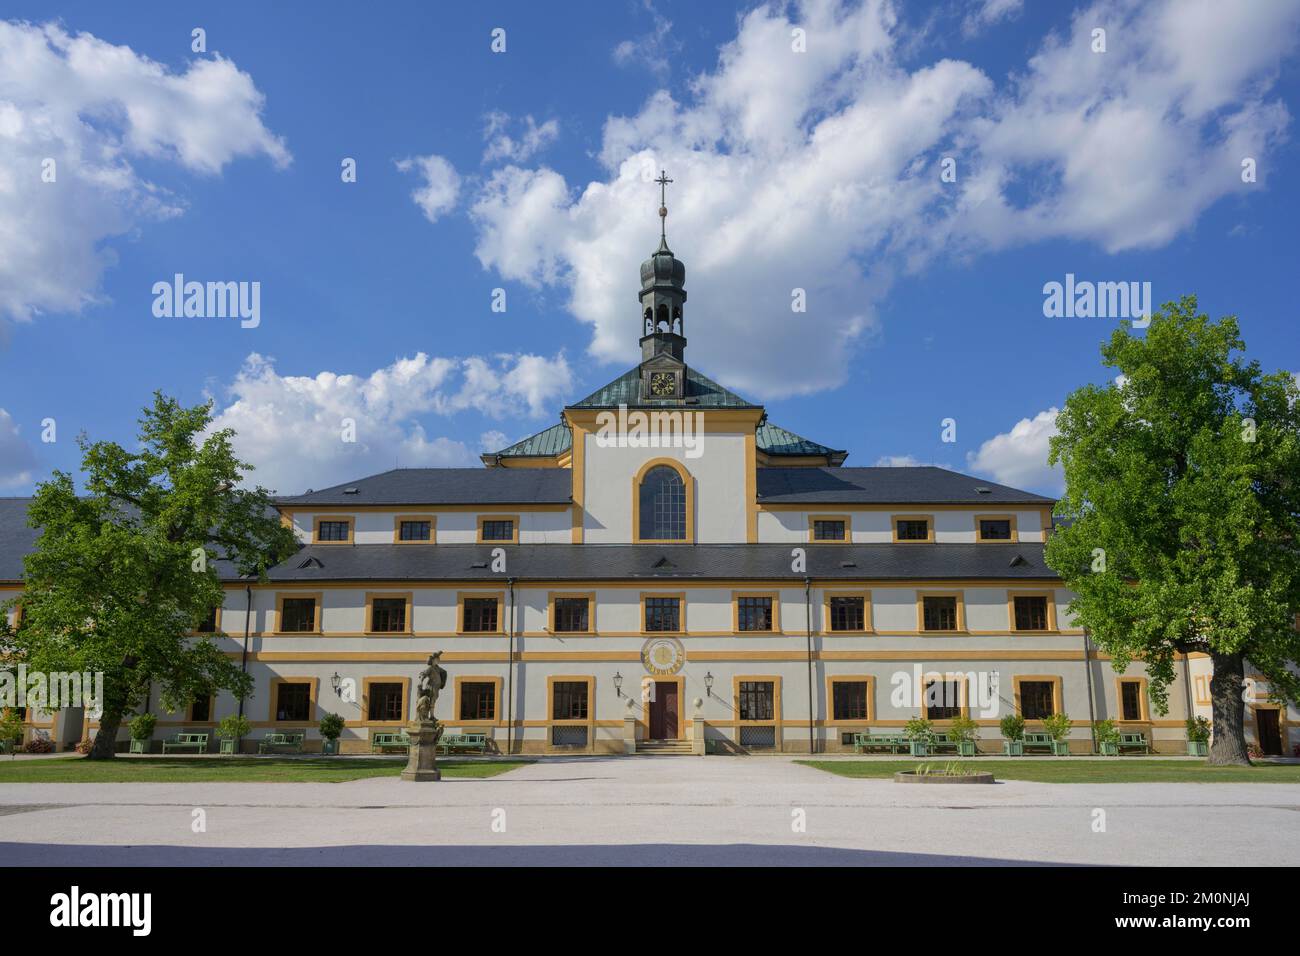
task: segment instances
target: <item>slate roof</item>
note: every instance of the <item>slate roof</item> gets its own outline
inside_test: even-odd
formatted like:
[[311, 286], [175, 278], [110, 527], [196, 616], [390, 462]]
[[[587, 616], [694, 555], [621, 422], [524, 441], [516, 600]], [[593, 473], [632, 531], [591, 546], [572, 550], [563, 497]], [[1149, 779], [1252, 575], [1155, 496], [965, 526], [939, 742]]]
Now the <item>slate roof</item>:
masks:
[[811, 467], [776, 467], [758, 468], [757, 489], [760, 503], [821, 504], [947, 504], [1052, 506], [1054, 499], [1001, 485], [979, 478], [932, 466], [913, 467]]
[[688, 366], [686, 370], [686, 392], [687, 404], [675, 399], [658, 400], [641, 398], [640, 366], [636, 366], [592, 394], [569, 407], [578, 408], [617, 408], [620, 404], [632, 407], [666, 407], [687, 409], [702, 408], [761, 408], [720, 385]]
[[567, 469], [515, 469], [474, 467], [470, 468], [420, 468], [396, 469], [300, 495], [277, 497], [276, 502], [283, 507], [303, 508], [315, 505], [408, 505], [479, 504], [493, 506], [512, 504], [568, 504], [571, 500], [571, 472]]
[[27, 525], [27, 509], [32, 498], [19, 497], [0, 498], [0, 581], [18, 581], [24, 576], [23, 557], [33, 550], [40, 531]]

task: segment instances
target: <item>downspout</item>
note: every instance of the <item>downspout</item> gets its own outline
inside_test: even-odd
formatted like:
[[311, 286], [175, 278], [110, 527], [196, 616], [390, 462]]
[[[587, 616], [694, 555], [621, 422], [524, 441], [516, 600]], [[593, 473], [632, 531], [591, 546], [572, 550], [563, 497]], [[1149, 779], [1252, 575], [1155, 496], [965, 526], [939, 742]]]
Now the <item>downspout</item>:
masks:
[[[245, 629], [241, 660], [241, 673], [247, 674], [247, 666], [251, 624], [251, 584], [246, 584], [246, 606]], [[238, 703], [238, 715], [243, 718], [245, 697], [241, 694]], [[242, 738], [236, 740], [235, 748], [236, 754], [242, 751]]]
[[1095, 724], [1095, 707], [1091, 668], [1090, 643], [1088, 628], [1085, 627], [1083, 641], [1084, 665], [1087, 684], [1090, 735], [1092, 743], [1092, 752], [1097, 753], [1097, 744]]
[[508, 578], [509, 602], [507, 625], [509, 646], [508, 661], [507, 722], [507, 754], [512, 754], [512, 736], [514, 711], [513, 706], [514, 641], [515, 608], [514, 589], [515, 577]]
[[814, 732], [815, 710], [813, 691], [812, 623], [811, 614], [811, 580], [808, 576], [804, 578], [805, 591], [806, 632], [807, 652], [807, 676], [809, 705], [808, 714], [808, 728], [810, 751], [810, 755], [815, 754], [815, 743]]

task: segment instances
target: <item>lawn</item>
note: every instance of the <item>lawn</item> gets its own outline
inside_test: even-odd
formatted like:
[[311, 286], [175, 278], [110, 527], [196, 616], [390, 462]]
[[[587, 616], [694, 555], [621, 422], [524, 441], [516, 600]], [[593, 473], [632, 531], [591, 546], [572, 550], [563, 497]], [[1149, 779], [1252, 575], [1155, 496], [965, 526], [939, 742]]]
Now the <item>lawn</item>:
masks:
[[[1031, 757], [1018, 759], [968, 759], [960, 762], [958, 766], [993, 773], [997, 779], [1058, 783], [1146, 783], [1159, 782], [1222, 783], [1300, 783], [1300, 765], [1259, 764], [1251, 767], [1229, 767], [1209, 766], [1204, 761], [1115, 758], [1111, 760], [1076, 760]], [[924, 763], [941, 770], [949, 761], [939, 758], [930, 760], [796, 761], [801, 764], [843, 776], [861, 778], [886, 778], [901, 770], [914, 770]]]
[[[0, 759], [0, 784], [17, 783], [236, 782], [343, 782], [374, 777], [397, 777], [405, 766], [405, 759], [308, 757], [300, 758], [268, 757], [210, 757], [118, 758], [111, 761], [91, 761], [77, 755], [66, 757], [36, 760]], [[437, 762], [445, 778], [486, 778], [507, 772], [531, 762], [526, 760], [478, 761], [448, 759]]]

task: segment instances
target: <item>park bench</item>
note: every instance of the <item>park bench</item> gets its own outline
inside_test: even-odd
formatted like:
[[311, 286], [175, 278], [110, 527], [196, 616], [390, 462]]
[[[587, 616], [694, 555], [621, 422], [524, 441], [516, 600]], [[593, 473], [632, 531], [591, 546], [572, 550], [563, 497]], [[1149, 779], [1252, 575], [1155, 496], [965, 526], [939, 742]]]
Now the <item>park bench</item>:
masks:
[[1121, 753], [1127, 749], [1139, 749], [1145, 754], [1150, 754], [1150, 748], [1145, 735], [1140, 732], [1129, 732], [1120, 734], [1119, 749]]
[[265, 753], [281, 748], [286, 748], [294, 752], [301, 753], [303, 749], [303, 743], [305, 739], [305, 733], [273, 732], [266, 735], [259, 743], [259, 753]]
[[931, 753], [937, 753], [940, 748], [951, 748], [955, 751], [957, 748], [957, 740], [944, 733], [937, 733], [931, 738]]
[[162, 746], [163, 756], [170, 751], [183, 750], [192, 750], [198, 753], [206, 753], [208, 749], [209, 734], [203, 733], [178, 733], [172, 737], [164, 739]]
[[381, 752], [387, 748], [409, 749], [410, 743], [408, 733], [405, 730], [398, 732], [371, 733], [372, 752]]
[[1056, 742], [1050, 734], [1041, 732], [1029, 732], [1024, 734], [1023, 749], [1027, 754], [1031, 747], [1042, 748], [1055, 755], [1064, 755], [1068, 753], [1068, 744], [1064, 741]]
[[909, 749], [909, 742], [907, 738], [901, 735], [887, 734], [853, 733], [853, 746], [858, 753], [862, 753], [869, 749], [887, 749], [890, 753], [905, 752]]
[[450, 753], [454, 750], [468, 750], [477, 752], [481, 754], [486, 752], [488, 738], [487, 733], [475, 733], [445, 734], [441, 739], [439, 745], [446, 753]]

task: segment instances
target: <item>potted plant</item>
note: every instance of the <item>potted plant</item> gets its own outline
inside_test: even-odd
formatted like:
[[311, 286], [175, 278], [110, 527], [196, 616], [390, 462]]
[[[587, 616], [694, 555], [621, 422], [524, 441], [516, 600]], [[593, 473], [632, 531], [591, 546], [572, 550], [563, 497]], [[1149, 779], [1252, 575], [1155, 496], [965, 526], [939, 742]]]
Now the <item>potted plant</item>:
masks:
[[960, 756], [976, 756], [976, 740], [978, 736], [979, 726], [975, 720], [966, 715], [959, 715], [951, 721], [948, 732], [957, 745], [957, 751]]
[[319, 728], [322, 738], [322, 753], [328, 755], [337, 755], [339, 746], [338, 739], [344, 727], [344, 719], [341, 715], [334, 713], [326, 713], [320, 720]]
[[933, 725], [929, 720], [919, 717], [908, 719], [904, 729], [904, 735], [910, 741], [910, 752], [912, 756], [927, 756], [930, 751], [934, 737]]
[[134, 716], [129, 725], [131, 740], [130, 753], [144, 754], [149, 752], [151, 742], [156, 723], [156, 716], [147, 712]]
[[1000, 728], [1004, 741], [1004, 753], [1009, 756], [1016, 756], [1023, 755], [1023, 742], [1025, 723], [1024, 718], [1018, 714], [1009, 714], [1002, 717], [1000, 721]]
[[237, 741], [251, 732], [251, 723], [247, 717], [237, 714], [229, 714], [218, 723], [217, 734], [221, 741], [219, 753], [224, 754], [233, 754], [237, 752]]
[[1043, 720], [1044, 729], [1052, 738], [1052, 751], [1054, 755], [1068, 755], [1069, 751], [1068, 740], [1072, 725], [1072, 720], [1068, 714], [1056, 713]]
[[0, 752], [8, 751], [12, 757], [16, 755], [21, 746], [23, 731], [23, 719], [14, 708], [6, 708], [0, 716]]
[[1209, 720], [1203, 716], [1197, 716], [1186, 720], [1188, 755], [1205, 757], [1208, 753], [1208, 743], [1211, 731], [1211, 725]]
[[1094, 722], [1094, 734], [1098, 745], [1099, 753], [1103, 755], [1119, 755], [1120, 732], [1113, 718]]

